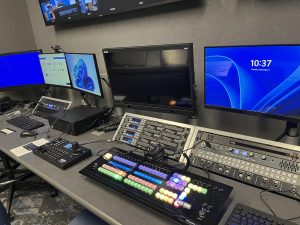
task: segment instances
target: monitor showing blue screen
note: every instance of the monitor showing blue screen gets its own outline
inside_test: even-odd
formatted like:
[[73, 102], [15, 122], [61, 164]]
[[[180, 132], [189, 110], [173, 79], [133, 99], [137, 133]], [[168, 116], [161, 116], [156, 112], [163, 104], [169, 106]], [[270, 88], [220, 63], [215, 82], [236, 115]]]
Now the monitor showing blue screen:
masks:
[[25, 86], [32, 85], [40, 85], [44, 84], [44, 80], [39, 58], [40, 51], [34, 51], [32, 52], [27, 52], [13, 53], [4, 55], [0, 55], [0, 65], [1, 71], [0, 88], [5, 88]]
[[289, 118], [300, 119], [300, 46], [242, 46], [238, 47], [209, 47], [205, 48], [205, 106], [236, 110], [252, 113], [250, 112], [273, 115], [280, 117]]
[[71, 54], [67, 53], [69, 54], [65, 54], [68, 68], [70, 75], [73, 88], [85, 92], [96, 95], [101, 97], [103, 96], [102, 92], [102, 88], [100, 84], [100, 78], [97, 65], [96, 56], [93, 54]]

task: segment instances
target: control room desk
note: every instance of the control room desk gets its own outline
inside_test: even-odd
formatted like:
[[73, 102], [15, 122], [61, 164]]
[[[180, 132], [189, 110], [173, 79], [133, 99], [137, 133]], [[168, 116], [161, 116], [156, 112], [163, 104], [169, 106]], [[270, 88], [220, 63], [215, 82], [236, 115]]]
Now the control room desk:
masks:
[[[81, 143], [103, 140], [102, 142], [92, 144], [85, 146], [92, 149], [93, 156], [74, 166], [64, 171], [52, 165], [30, 153], [19, 158], [10, 152], [10, 149], [26, 144], [41, 138], [46, 138], [46, 133], [49, 127], [47, 122], [43, 118], [33, 117], [36, 119], [46, 123], [47, 125], [37, 130], [41, 134], [36, 137], [22, 138], [19, 135], [21, 130], [6, 123], [4, 116], [0, 116], [0, 129], [7, 128], [11, 128], [18, 131], [8, 135], [0, 133], [0, 149], [6, 154], [34, 173], [42, 178], [59, 190], [64, 193], [95, 214], [110, 224], [137, 225], [158, 225], [175, 224], [175, 223], [149, 210], [148, 208], [142, 207], [134, 201], [128, 199], [119, 194], [92, 181], [77, 172], [82, 169], [97, 158], [96, 153], [102, 149], [107, 149], [114, 146], [121, 146], [129, 150], [131, 148], [115, 142], [108, 142], [104, 141], [113, 138], [113, 132], [97, 137], [88, 132], [77, 137], [66, 135], [61, 135], [61, 132], [55, 131], [50, 132], [51, 138], [62, 137], [72, 141], [77, 141]], [[227, 208], [227, 210], [219, 224], [224, 225], [227, 219], [236, 203], [241, 203], [261, 210], [270, 213], [259, 198], [260, 189], [256, 188], [212, 174], [211, 179], [233, 186], [234, 188], [230, 198], [231, 203]], [[300, 215], [300, 202], [299, 202], [274, 194], [265, 193], [265, 198], [273, 208], [278, 215], [283, 218], [290, 218]], [[206, 176], [202, 171], [192, 169], [192, 172], [198, 173], [199, 175]], [[300, 219], [293, 222], [300, 224]]]

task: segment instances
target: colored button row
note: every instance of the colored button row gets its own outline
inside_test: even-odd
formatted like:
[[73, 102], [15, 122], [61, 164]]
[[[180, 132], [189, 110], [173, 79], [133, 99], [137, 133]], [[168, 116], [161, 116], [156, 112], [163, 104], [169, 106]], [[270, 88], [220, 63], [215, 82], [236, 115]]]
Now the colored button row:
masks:
[[167, 190], [163, 188], [162, 187], [159, 191], [160, 193], [165, 195], [174, 199], [177, 199], [178, 195], [175, 193]]
[[190, 189], [199, 193], [201, 193], [205, 195], [207, 194], [208, 190], [205, 188], [195, 185], [194, 185], [190, 183], [188, 186], [189, 189], [190, 187]]
[[189, 210], [192, 208], [191, 204], [190, 204], [183, 201], [177, 200], [174, 202], [174, 206], [177, 208], [182, 207]]
[[98, 170], [99, 172], [108, 176], [116, 180], [121, 181], [123, 180], [123, 177], [110, 171], [105, 169], [101, 167], [99, 167]]
[[181, 179], [187, 182], [187, 183], [191, 182], [191, 178], [177, 173], [174, 173], [173, 176]]
[[124, 181], [124, 183], [143, 192], [147, 194], [152, 195], [154, 191], [152, 189], [140, 184], [129, 179], [125, 178]]
[[118, 163], [111, 161], [109, 161], [108, 164], [113, 165], [111, 166], [116, 167], [127, 172], [131, 170], [131, 168], [129, 168]]
[[161, 178], [166, 179], [168, 175], [159, 171], [153, 169], [142, 165], [141, 164], [138, 168], [143, 171], [148, 172], [146, 173], [152, 174]]
[[119, 175], [123, 177], [125, 177], [127, 175], [126, 172], [123, 171], [110, 166], [106, 164], [103, 164], [102, 167], [103, 168]]
[[180, 178], [174, 177], [174, 176], [170, 178], [170, 182], [171, 181], [175, 183], [185, 187], [187, 184], [188, 183]]
[[143, 173], [136, 171], [135, 170], [134, 174], [145, 179], [157, 184], [162, 184], [163, 182], [163, 181], [152, 177]]
[[174, 203], [174, 199], [167, 196], [158, 192], [155, 194], [155, 196], [156, 198], [167, 203], [171, 205]]
[[183, 186], [179, 184], [177, 184], [171, 181], [167, 181], [166, 184], [167, 186], [175, 190], [183, 191], [184, 190], [184, 186]]
[[114, 156], [113, 158], [114, 160], [130, 166], [133, 167], [134, 167], [138, 164], [136, 163], [131, 161], [118, 156]]
[[107, 153], [102, 157], [106, 160], [110, 160], [113, 156], [111, 153]]
[[145, 186], [154, 190], [156, 190], [157, 186], [157, 185], [151, 183], [139, 178], [132, 175], [129, 175], [128, 178], [132, 180]]

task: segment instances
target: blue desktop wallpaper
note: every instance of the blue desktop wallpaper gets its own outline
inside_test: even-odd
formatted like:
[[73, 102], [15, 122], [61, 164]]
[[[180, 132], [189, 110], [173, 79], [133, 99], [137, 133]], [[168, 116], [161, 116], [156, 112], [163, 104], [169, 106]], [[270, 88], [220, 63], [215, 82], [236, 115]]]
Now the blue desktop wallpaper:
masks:
[[39, 52], [30, 52], [26, 53], [19, 53], [7, 55], [0, 55], [0, 67], [1, 71], [0, 88], [6, 88], [19, 86], [34, 85], [39, 85], [44, 84], [44, 80], [42, 71], [39, 59]]
[[205, 48], [205, 105], [210, 106], [257, 112], [278, 115], [280, 116], [300, 118], [300, 46], [244, 46], [240, 47], [211, 47]]
[[65, 54], [69, 72], [71, 77], [72, 86], [77, 89], [94, 94], [101, 96], [101, 92], [96, 67], [94, 57], [93, 55], [85, 54]]

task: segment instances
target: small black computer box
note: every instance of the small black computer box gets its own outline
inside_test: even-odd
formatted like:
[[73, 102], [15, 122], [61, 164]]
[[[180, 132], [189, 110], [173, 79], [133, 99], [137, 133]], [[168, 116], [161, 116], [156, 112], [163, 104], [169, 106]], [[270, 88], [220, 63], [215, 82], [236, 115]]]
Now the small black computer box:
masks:
[[95, 108], [88, 106], [78, 106], [67, 110], [58, 112], [49, 116], [48, 119], [49, 125], [55, 130], [61, 131], [75, 136], [85, 132], [93, 128], [106, 121], [110, 117], [107, 114], [109, 109], [105, 108]]

